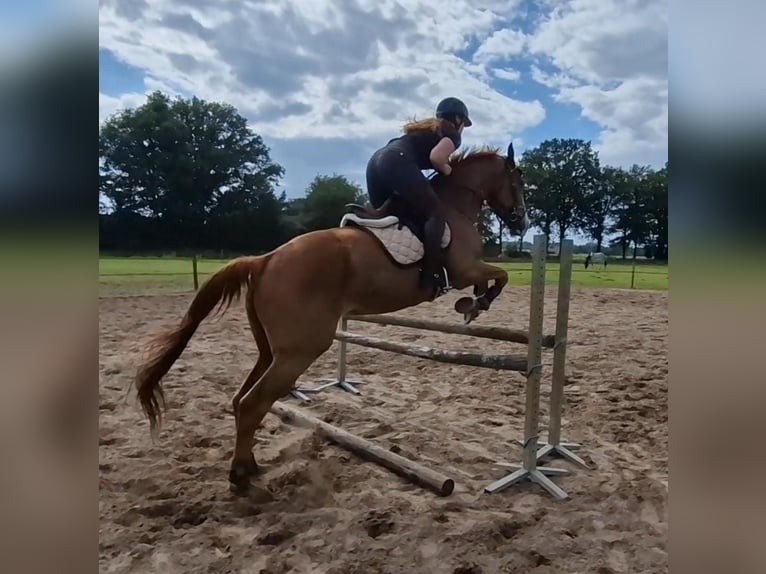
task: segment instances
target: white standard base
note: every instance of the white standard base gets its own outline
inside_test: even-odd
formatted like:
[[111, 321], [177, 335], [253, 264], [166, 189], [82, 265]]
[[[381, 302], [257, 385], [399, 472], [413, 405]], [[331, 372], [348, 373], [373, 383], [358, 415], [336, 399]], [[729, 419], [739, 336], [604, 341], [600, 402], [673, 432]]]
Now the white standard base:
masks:
[[[565, 443], [552, 444], [540, 443], [538, 446], [540, 447], [536, 454], [536, 458], [538, 461], [547, 456], [559, 456], [572, 462], [584, 468], [589, 468], [586, 462], [572, 451], [579, 449], [581, 445], [577, 443]], [[518, 440], [516, 442], [522, 446], [524, 441]]]
[[294, 396], [298, 396], [294, 393], [299, 393], [303, 396], [297, 397], [307, 402], [311, 400], [305, 393], [318, 393], [326, 389], [337, 386], [344, 390], [353, 394], [360, 395], [361, 391], [355, 387], [364, 383], [364, 381], [348, 380], [326, 380], [323, 383], [315, 387], [302, 387], [296, 388], [293, 392]]
[[540, 485], [556, 499], [561, 500], [568, 498], [568, 494], [545, 475], [560, 475], [567, 474], [569, 470], [560, 468], [546, 467], [542, 466], [529, 470], [518, 464], [498, 463], [498, 466], [502, 466], [514, 470], [514, 472], [492, 483], [485, 488], [485, 492], [490, 493], [496, 493], [524, 479], [528, 479]]

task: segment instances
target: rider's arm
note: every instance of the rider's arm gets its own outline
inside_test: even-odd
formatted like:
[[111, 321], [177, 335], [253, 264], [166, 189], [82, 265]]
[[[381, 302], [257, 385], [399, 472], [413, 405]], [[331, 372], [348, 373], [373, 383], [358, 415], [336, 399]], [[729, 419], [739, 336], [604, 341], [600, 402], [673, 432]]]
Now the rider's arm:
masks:
[[435, 168], [446, 175], [451, 174], [451, 167], [448, 163], [449, 156], [457, 149], [451, 138], [447, 137], [443, 137], [436, 146], [433, 147], [430, 153], [430, 161]]

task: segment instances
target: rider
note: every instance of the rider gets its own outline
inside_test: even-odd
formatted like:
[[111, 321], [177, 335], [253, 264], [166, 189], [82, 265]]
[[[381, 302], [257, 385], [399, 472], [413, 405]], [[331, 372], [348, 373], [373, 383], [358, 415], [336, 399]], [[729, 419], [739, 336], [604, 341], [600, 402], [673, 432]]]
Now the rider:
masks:
[[394, 193], [406, 200], [416, 216], [424, 222], [424, 253], [422, 273], [420, 277], [420, 287], [435, 289], [435, 294], [443, 293], [449, 288], [441, 259], [441, 241], [445, 228], [445, 220], [439, 199], [421, 170], [435, 169], [446, 175], [451, 174], [451, 167], [448, 163], [449, 156], [461, 145], [463, 128], [472, 125], [466, 105], [459, 98], [447, 97], [437, 104], [435, 117], [408, 123], [404, 126], [402, 136], [392, 139], [372, 155], [367, 165], [366, 177], [369, 201], [377, 209]]

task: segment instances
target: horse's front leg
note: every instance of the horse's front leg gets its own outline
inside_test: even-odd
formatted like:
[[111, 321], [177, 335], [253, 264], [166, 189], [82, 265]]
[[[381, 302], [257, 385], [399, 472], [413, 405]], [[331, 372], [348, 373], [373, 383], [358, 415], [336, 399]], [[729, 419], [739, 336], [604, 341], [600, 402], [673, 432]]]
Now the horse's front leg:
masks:
[[[469, 284], [473, 284], [476, 298], [464, 297], [455, 302], [455, 310], [463, 315], [466, 323], [473, 321], [481, 312], [489, 309], [492, 301], [498, 297], [508, 282], [508, 273], [498, 267], [477, 260], [474, 265], [467, 269], [464, 275]], [[488, 286], [491, 280], [493, 285]]]
[[489, 288], [489, 284], [488, 280], [478, 284], [474, 284], [473, 291], [474, 296], [479, 297], [485, 294]]

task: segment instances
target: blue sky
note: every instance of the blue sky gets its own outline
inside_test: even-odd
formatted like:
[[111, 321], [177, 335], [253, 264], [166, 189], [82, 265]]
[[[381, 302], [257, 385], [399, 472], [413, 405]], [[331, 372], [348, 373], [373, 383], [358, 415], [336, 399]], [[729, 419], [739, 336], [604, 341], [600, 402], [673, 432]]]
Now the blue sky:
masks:
[[254, 3], [201, 0], [106, 0], [100, 3], [100, 119], [121, 108], [140, 105], [152, 90], [227, 102], [237, 107], [271, 148], [272, 158], [287, 170], [280, 187], [291, 197], [301, 196], [315, 174], [341, 173], [363, 186], [365, 163], [374, 149], [397, 134], [408, 117], [429, 115], [440, 98], [451, 94], [466, 100], [475, 123], [464, 134], [465, 145], [506, 145], [512, 138], [518, 153], [551, 137], [591, 139], [604, 164], [629, 166], [634, 163], [662, 166], [667, 158], [667, 5], [655, 0], [588, 0], [527, 2], [519, 0], [455, 0], [446, 11], [441, 0], [260, 0]]

